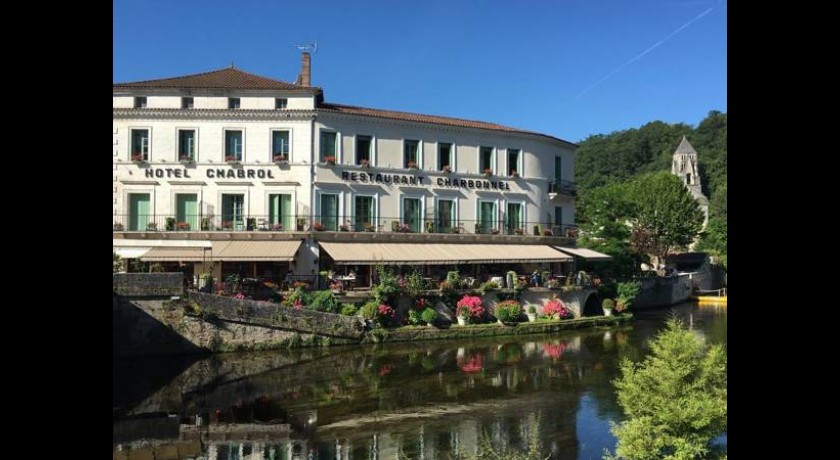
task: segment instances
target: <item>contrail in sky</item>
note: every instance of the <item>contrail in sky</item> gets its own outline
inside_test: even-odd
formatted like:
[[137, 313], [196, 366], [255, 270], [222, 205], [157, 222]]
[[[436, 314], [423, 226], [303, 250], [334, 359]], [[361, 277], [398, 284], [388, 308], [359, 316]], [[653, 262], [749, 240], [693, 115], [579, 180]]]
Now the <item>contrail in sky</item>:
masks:
[[579, 98], [585, 94], [598, 86], [629, 65], [638, 60], [661, 45], [686, 28], [712, 11], [722, 0], [720, 0], [704, 11], [672, 32], [664, 38], [655, 43], [647, 49], [642, 52], [603, 77], [594, 84], [576, 96]]

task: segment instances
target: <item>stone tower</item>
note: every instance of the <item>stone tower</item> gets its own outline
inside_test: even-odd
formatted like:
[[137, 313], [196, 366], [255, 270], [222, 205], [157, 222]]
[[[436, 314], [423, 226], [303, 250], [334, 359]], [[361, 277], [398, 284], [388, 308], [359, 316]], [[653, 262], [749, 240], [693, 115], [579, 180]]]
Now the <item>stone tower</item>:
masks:
[[703, 226], [705, 227], [708, 222], [709, 206], [709, 199], [703, 194], [698, 169], [698, 155], [696, 151], [684, 135], [679, 145], [673, 155], [672, 169], [672, 173], [681, 179], [699, 205], [704, 214], [704, 221]]

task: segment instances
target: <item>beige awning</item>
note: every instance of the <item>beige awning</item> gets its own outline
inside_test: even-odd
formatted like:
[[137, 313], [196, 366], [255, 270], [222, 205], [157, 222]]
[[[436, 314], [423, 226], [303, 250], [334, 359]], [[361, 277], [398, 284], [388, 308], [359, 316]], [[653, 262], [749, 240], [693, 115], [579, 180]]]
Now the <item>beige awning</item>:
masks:
[[212, 257], [214, 261], [289, 261], [293, 260], [302, 242], [296, 239], [295, 241], [213, 241], [213, 250]]
[[611, 260], [614, 258], [612, 256], [595, 251], [590, 249], [584, 248], [572, 248], [556, 246], [554, 248], [571, 255], [580, 257], [587, 260], [598, 261], [602, 261]]
[[[205, 260], [205, 248], [199, 247], [153, 247], [140, 258], [144, 261], [171, 262], [201, 262]], [[209, 247], [206, 250], [206, 260], [210, 260], [212, 253]]]
[[484, 244], [446, 244], [424, 243], [352, 243], [320, 242], [320, 247], [332, 257], [336, 264], [342, 265], [406, 264], [451, 264], [466, 263], [561, 262], [570, 261], [571, 257], [546, 245]]
[[123, 259], [134, 258], [138, 258], [144, 255], [148, 251], [150, 250], [150, 247], [122, 247], [114, 246], [113, 251]]

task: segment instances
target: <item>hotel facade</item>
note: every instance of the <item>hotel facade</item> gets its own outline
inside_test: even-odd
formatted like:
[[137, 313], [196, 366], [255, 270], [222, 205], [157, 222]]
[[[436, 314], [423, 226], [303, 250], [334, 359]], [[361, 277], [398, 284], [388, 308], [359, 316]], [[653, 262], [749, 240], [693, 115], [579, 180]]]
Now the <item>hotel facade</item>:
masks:
[[189, 267], [189, 273], [212, 272], [217, 279], [234, 273], [254, 278], [278, 278], [290, 272], [303, 277], [340, 266], [368, 273], [374, 264], [411, 265], [430, 271], [434, 268], [468, 265], [467, 271], [492, 274], [513, 263], [522, 271], [537, 267], [558, 272], [576, 256], [599, 257], [575, 248], [574, 156], [577, 145], [552, 136], [479, 121], [350, 106], [325, 102], [323, 89], [310, 85], [310, 55], [303, 52], [300, 75], [294, 84], [254, 75], [232, 67], [205, 73], [173, 78], [113, 84], [113, 249], [124, 257]]

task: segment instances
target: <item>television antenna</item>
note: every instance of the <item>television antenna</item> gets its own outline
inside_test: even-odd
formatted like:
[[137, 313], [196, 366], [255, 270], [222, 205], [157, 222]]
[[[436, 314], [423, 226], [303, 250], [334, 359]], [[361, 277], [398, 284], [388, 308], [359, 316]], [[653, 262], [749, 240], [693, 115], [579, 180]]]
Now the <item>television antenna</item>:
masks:
[[312, 43], [294, 44], [293, 46], [297, 48], [302, 51], [311, 51], [313, 54], [317, 52], [317, 41]]

